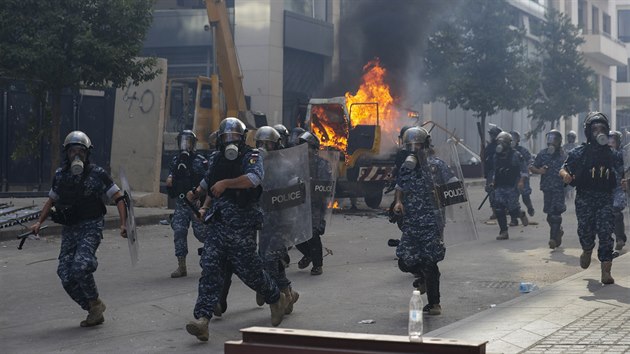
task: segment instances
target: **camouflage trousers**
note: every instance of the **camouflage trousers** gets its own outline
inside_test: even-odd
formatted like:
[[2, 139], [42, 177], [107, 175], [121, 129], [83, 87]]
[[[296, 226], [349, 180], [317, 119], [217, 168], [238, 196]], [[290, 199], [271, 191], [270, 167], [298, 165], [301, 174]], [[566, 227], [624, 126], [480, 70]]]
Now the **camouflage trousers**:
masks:
[[286, 257], [288, 253], [286, 247], [278, 250], [272, 251], [265, 255], [260, 255], [263, 261], [264, 268], [275, 282], [280, 289], [284, 289], [290, 286], [291, 282], [289, 280], [286, 275], [285, 267], [282, 261]]
[[206, 225], [194, 218], [192, 211], [183, 201], [179, 200], [178, 199], [171, 223], [171, 228], [173, 229], [174, 233], [175, 257], [186, 257], [188, 250], [187, 239], [189, 226], [192, 223], [193, 234], [199, 241], [203, 243]]
[[543, 211], [545, 214], [558, 215], [562, 214], [566, 211], [565, 196], [565, 192], [563, 188], [559, 188], [558, 190], [547, 190], [543, 191], [544, 203]]
[[98, 264], [95, 253], [101, 242], [104, 225], [104, 221], [102, 217], [96, 219], [85, 221], [73, 226], [64, 226], [62, 230], [62, 238], [57, 273], [62, 283], [63, 288], [74, 301], [80, 305], [82, 309], [89, 310], [89, 301], [97, 299], [99, 295], [93, 275], [97, 268]]
[[211, 318], [214, 307], [219, 300], [224, 284], [225, 268], [230, 267], [245, 284], [253, 290], [264, 296], [266, 303], [271, 304], [277, 302], [280, 297], [280, 292], [276, 283], [263, 268], [263, 263], [256, 250], [256, 231], [254, 227], [247, 227], [236, 225], [232, 223], [228, 224], [219, 219], [208, 226], [206, 237], [204, 243], [204, 250], [200, 260], [202, 272], [198, 288], [198, 296], [193, 314], [198, 319], [202, 317]]
[[614, 240], [612, 236], [614, 227], [613, 204], [612, 193], [585, 191], [578, 190], [575, 199], [575, 206], [578, 223], [578, 234], [580, 243], [583, 250], [592, 250], [595, 246], [595, 237], [599, 238], [598, 259], [602, 262], [611, 261], [613, 257], [613, 252]]

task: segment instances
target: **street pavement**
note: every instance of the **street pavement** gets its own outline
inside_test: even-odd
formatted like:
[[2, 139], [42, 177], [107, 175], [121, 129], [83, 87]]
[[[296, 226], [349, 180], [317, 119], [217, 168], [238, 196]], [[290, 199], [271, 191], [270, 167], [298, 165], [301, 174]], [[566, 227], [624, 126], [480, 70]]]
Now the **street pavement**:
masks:
[[[77, 325], [86, 315], [64, 292], [55, 273], [59, 248], [58, 228], [47, 229], [41, 240], [27, 240], [23, 250], [17, 250], [16, 229], [0, 231], [0, 353], [64, 352], [122, 352], [145, 353], [200, 352], [222, 353], [224, 341], [240, 339], [239, 329], [252, 326], [270, 326], [269, 307], [256, 307], [254, 293], [235, 278], [228, 302], [228, 310], [222, 319], [211, 319], [210, 341], [203, 344], [185, 332], [184, 325], [192, 316], [200, 270], [196, 253], [199, 244], [189, 235], [188, 278], [172, 279], [168, 276], [176, 265], [173, 249], [172, 229], [157, 222], [168, 217], [169, 210], [157, 208], [137, 208], [140, 248], [140, 263], [131, 268], [126, 241], [118, 236], [116, 229], [107, 230], [98, 252], [99, 267], [95, 275], [102, 299], [107, 304], [106, 321], [102, 326], [86, 329]], [[537, 214], [531, 220], [539, 225], [511, 227], [509, 241], [495, 241], [499, 226], [484, 224], [489, 212], [487, 206], [475, 214], [480, 239], [448, 247], [445, 261], [440, 263], [443, 315], [424, 318], [426, 337], [489, 340], [488, 352], [630, 352], [630, 301], [629, 282], [630, 258], [624, 254], [613, 263], [614, 285], [602, 286], [599, 282], [599, 265], [596, 258], [586, 272], [579, 268], [579, 243], [575, 234], [576, 222], [572, 204], [564, 215], [565, 236], [563, 247], [554, 251], [547, 249], [548, 230], [542, 210], [542, 194], [537, 190], [538, 180], [532, 181]], [[345, 211], [335, 214], [323, 243], [330, 252], [324, 260], [324, 275], [312, 277], [307, 270], [298, 270], [296, 264], [300, 257], [294, 248], [290, 253], [292, 262], [287, 274], [301, 295], [293, 314], [286, 317], [280, 327], [362, 333], [406, 335], [408, 303], [414, 278], [397, 270], [394, 249], [386, 246], [387, 239], [400, 236], [399, 230], [379, 211], [373, 211], [360, 204], [358, 211]], [[468, 190], [475, 209], [484, 196], [483, 187], [474, 182]], [[536, 283], [540, 289], [527, 294], [520, 294], [518, 288], [520, 281]], [[116, 211], [108, 207], [108, 225], [117, 228]], [[12, 200], [11, 202], [43, 204], [43, 200]], [[389, 194], [381, 205], [389, 205]]]

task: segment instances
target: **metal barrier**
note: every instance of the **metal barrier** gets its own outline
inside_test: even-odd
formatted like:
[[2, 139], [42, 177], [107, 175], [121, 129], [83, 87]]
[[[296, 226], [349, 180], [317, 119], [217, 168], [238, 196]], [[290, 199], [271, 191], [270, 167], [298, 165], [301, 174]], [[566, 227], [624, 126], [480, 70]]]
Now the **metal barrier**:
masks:
[[463, 341], [454, 339], [432, 338], [423, 337], [423, 342], [410, 342], [408, 336], [320, 331], [294, 329], [259, 327], [241, 329], [243, 339], [239, 341], [226, 341], [224, 349], [225, 354], [292, 354], [296, 353], [305, 354], [341, 353], [348, 354], [385, 353], [389, 354], [424, 353], [444, 354], [449, 353], [485, 353], [486, 341]]

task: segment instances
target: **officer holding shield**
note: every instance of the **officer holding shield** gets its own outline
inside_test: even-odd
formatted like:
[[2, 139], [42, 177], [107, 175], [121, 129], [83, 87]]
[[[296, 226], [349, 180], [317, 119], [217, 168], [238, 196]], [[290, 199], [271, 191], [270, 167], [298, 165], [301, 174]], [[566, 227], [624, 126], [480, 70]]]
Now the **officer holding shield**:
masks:
[[565, 183], [576, 187], [575, 205], [578, 224], [578, 235], [583, 252], [580, 257], [580, 265], [584, 270], [590, 266], [592, 253], [595, 246], [595, 236], [599, 238], [598, 258], [601, 263], [601, 283], [606, 284], [613, 284], [614, 280], [611, 275], [614, 239], [611, 237], [614, 229], [613, 193], [618, 181], [617, 173], [623, 170], [623, 160], [621, 156], [610, 149], [608, 145], [609, 124], [607, 116], [600, 112], [591, 112], [586, 117], [584, 123], [584, 133], [588, 142], [570, 151], [563, 167], [560, 171], [560, 175]]
[[54, 222], [62, 224], [61, 245], [57, 273], [65, 290], [72, 299], [80, 305], [83, 310], [88, 311], [87, 318], [80, 323], [81, 328], [95, 326], [103, 323], [106, 306], [100, 299], [93, 275], [98, 265], [96, 253], [102, 238], [106, 208], [103, 202], [103, 197], [115, 201], [121, 221], [120, 232], [122, 237], [127, 237], [125, 199], [120, 190], [106, 171], [100, 167], [90, 163], [89, 158], [92, 147], [89, 137], [82, 131], [73, 131], [66, 136], [63, 146], [63, 165], [55, 171], [48, 199], [42, 209], [39, 219], [30, 229], [34, 234], [38, 234], [41, 225], [50, 215]]
[[200, 195], [208, 193], [200, 212], [208, 224], [201, 260], [202, 273], [199, 281], [198, 296], [194, 311], [195, 320], [186, 325], [187, 332], [206, 342], [209, 338], [208, 324], [219, 298], [223, 284], [223, 272], [228, 264], [245, 284], [265, 298], [265, 302], [270, 304], [272, 325], [277, 326], [281, 323], [289, 302], [285, 295], [281, 293], [276, 283], [263, 268], [262, 261], [256, 251], [256, 232], [262, 221], [262, 214], [258, 202], [262, 189], [260, 185], [264, 177], [263, 160], [258, 150], [246, 146], [246, 127], [238, 118], [228, 117], [220, 123], [218, 137], [219, 151], [209, 163], [208, 172], [198, 187], [187, 195], [190, 201], [194, 200]]
[[169, 166], [169, 174], [166, 181], [166, 184], [169, 197], [177, 199], [175, 209], [171, 223], [171, 227], [174, 232], [175, 255], [178, 261], [178, 268], [170, 274], [173, 279], [187, 276], [186, 257], [188, 253], [187, 236], [189, 227], [192, 221], [193, 235], [202, 243], [205, 231], [203, 223], [193, 217], [193, 212], [183, 199], [188, 192], [194, 187], [198, 185], [207, 171], [208, 163], [205, 157], [197, 153], [195, 148], [197, 140], [196, 135], [190, 130], [184, 130], [178, 134], [177, 140], [180, 151], [179, 155], [174, 157]]
[[[513, 148], [520, 153], [523, 158], [528, 166], [533, 162], [532, 156], [528, 149], [520, 145], [520, 133], [517, 131], [511, 131]], [[532, 190], [530, 186], [530, 180], [529, 175], [525, 178], [523, 190], [519, 192], [526, 207], [529, 216], [534, 216], [535, 211], [532, 204], [531, 198], [531, 194]], [[517, 220], [518, 219], [512, 218], [510, 225], [513, 226], [519, 225]]]
[[490, 219], [496, 219], [497, 217], [496, 211], [495, 194], [492, 183], [492, 178], [494, 171], [494, 157], [496, 152], [497, 144], [497, 138], [498, 134], [502, 132], [501, 128], [500, 128], [495, 125], [491, 124], [491, 127], [488, 132], [490, 140], [486, 146], [484, 152], [484, 176], [486, 180], [485, 191], [488, 193], [490, 206], [491, 206], [492, 212]]
[[549, 246], [552, 250], [561, 245], [564, 232], [562, 226], [562, 213], [566, 211], [564, 191], [564, 185], [562, 179], [558, 174], [566, 158], [566, 154], [561, 147], [562, 143], [562, 134], [556, 129], [550, 131], [546, 134], [547, 148], [539, 152], [530, 168], [530, 172], [541, 175], [540, 182], [540, 189], [543, 193], [544, 197], [544, 206], [543, 211], [547, 216], [547, 221], [550, 227], [550, 233]]

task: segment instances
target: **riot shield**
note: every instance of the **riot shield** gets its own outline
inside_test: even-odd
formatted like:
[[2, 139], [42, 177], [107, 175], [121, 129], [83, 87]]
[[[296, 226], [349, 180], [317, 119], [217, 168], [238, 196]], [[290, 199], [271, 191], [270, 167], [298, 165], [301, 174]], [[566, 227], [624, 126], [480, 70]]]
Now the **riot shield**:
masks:
[[262, 183], [263, 191], [260, 204], [264, 211], [263, 226], [259, 233], [259, 251], [261, 255], [265, 256], [275, 251], [304, 242], [312, 237], [311, 201], [310, 178], [308, 160], [308, 148], [305, 143], [291, 148], [267, 152], [263, 152], [264, 172], [264, 179]]
[[133, 201], [130, 187], [123, 168], [121, 166], [119, 175], [121, 183], [121, 191], [125, 197], [126, 221], [127, 237], [131, 260], [132, 266], [136, 265], [138, 261], [139, 244], [138, 243], [135, 219], [133, 207]]
[[[436, 144], [435, 151], [435, 155], [429, 158], [434, 180], [437, 200], [441, 209], [444, 226], [444, 241], [446, 246], [450, 246], [467, 241], [478, 240], [478, 233], [472, 211], [472, 207], [466, 189], [457, 150], [456, 142], [452, 139], [448, 139], [444, 144]], [[444, 173], [440, 173], [440, 163], [435, 161], [436, 157], [443, 161], [448, 167], [448, 172]]]
[[319, 150], [316, 155], [309, 155], [309, 160], [311, 176], [313, 227], [318, 227], [323, 235], [326, 228], [330, 226], [334, 204], [335, 191], [340, 161], [340, 152], [329, 150]]

